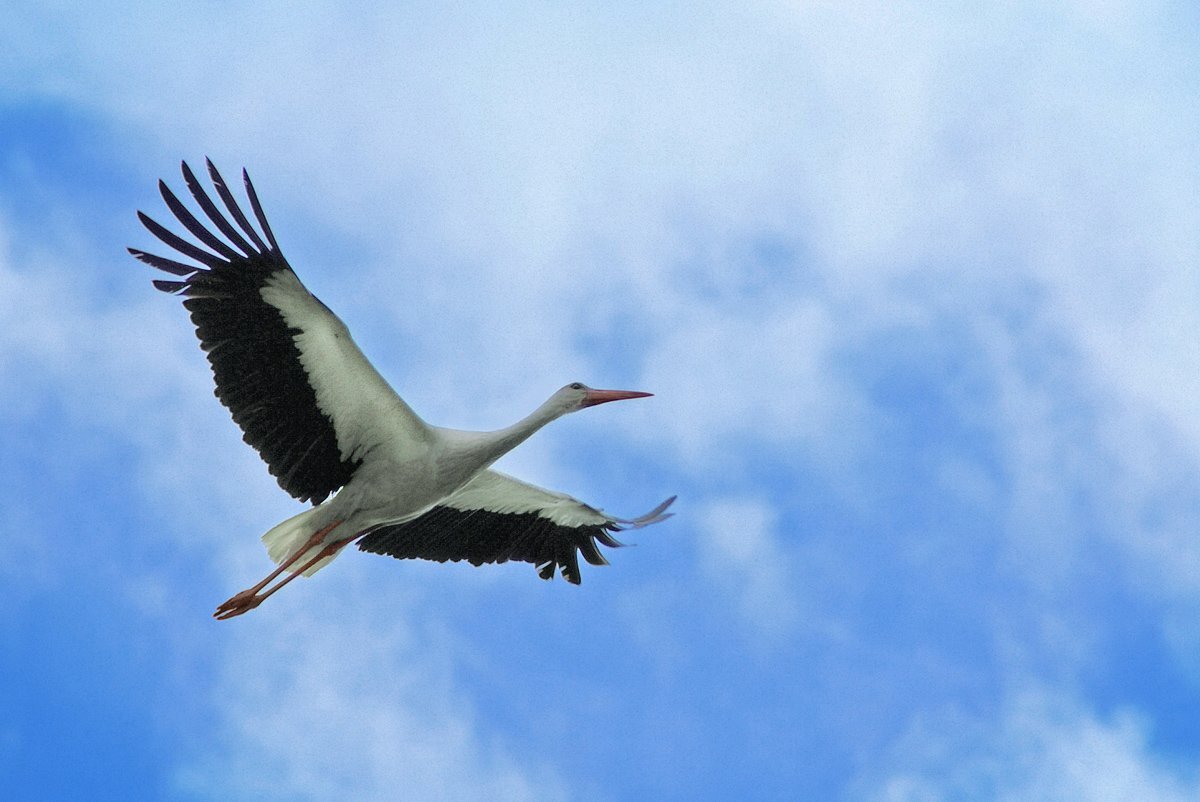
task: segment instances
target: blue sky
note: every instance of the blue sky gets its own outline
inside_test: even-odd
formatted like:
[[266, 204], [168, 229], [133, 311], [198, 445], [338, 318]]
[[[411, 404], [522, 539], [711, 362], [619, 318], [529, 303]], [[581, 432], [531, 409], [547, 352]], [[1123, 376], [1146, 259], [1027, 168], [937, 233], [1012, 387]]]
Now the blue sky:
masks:
[[[281, 3], [5, 4], [0, 17], [0, 610], [0, 782], [16, 799], [509, 799], [1186, 800], [1200, 797], [1200, 77], [1196, 11], [1184, 3], [1052, 3], [709, 3], [648, 9], [641, 4], [309, 5], [303, 13]], [[502, 469], [626, 515], [678, 493], [677, 513], [572, 585], [540, 582], [530, 566], [444, 566], [351, 554], [239, 620], [212, 622], [213, 607], [270, 567], [257, 536], [300, 508], [277, 488], [218, 403], [184, 313], [123, 250], [152, 244], [133, 212], [166, 215], [154, 183], [209, 155], [227, 174], [247, 165], [289, 260], [413, 407], [435, 424], [484, 429], [510, 424], [567, 381], [650, 390], [657, 397], [559, 420], [504, 460]]]

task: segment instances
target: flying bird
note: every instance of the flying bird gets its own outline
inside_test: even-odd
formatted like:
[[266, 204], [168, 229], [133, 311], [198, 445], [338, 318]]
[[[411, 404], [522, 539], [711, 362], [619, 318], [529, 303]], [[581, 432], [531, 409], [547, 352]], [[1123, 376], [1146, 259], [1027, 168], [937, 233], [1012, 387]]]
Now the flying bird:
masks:
[[284, 491], [314, 506], [270, 529], [261, 537], [276, 568], [258, 583], [220, 604], [213, 616], [222, 620], [248, 612], [299, 575], [314, 574], [354, 542], [363, 551], [396, 557], [492, 564], [515, 560], [533, 563], [542, 579], [552, 579], [557, 570], [569, 583], [580, 583], [579, 554], [591, 565], [608, 564], [597, 545], [613, 548], [622, 545], [612, 533], [663, 521], [674, 496], [644, 515], [628, 519], [611, 516], [568, 495], [534, 486], [492, 469], [491, 464], [554, 419], [589, 406], [652, 395], [645, 392], [591, 389], [578, 381], [565, 385], [527, 416], [509, 427], [487, 432], [463, 431], [428, 424], [392, 389], [360, 351], [342, 320], [306, 289], [281, 252], [246, 170], [242, 181], [258, 227], [254, 228], [211, 160], [205, 161], [223, 213], [185, 162], [181, 168], [188, 191], [212, 227], [201, 222], [161, 180], [158, 187], [169, 210], [199, 244], [184, 239], [139, 211], [138, 217], [151, 234], [190, 263], [129, 248], [135, 258], [177, 278], [153, 280], [156, 289], [182, 296], [215, 377], [215, 394], [244, 433], [244, 441], [257, 450]]

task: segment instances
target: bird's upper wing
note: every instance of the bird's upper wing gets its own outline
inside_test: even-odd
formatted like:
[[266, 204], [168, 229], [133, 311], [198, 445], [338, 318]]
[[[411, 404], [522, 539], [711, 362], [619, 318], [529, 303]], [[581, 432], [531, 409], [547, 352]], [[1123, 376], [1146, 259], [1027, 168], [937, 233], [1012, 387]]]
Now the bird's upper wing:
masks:
[[516, 560], [533, 563], [543, 579], [552, 579], [557, 567], [568, 582], [580, 583], [578, 553], [593, 565], [607, 564], [596, 543], [614, 548], [623, 545], [612, 536], [612, 532], [643, 527], [671, 516], [664, 511], [674, 500], [674, 496], [647, 514], [633, 519], [614, 518], [567, 495], [546, 490], [490, 469], [484, 471], [438, 505], [413, 521], [377, 527], [358, 542], [360, 550], [402, 558], [418, 558], [438, 561], [467, 560], [475, 565]]
[[160, 192], [173, 215], [205, 248], [177, 236], [139, 211], [139, 219], [156, 238], [197, 264], [184, 263], [130, 248], [133, 257], [183, 280], [154, 280], [156, 289], [182, 295], [214, 374], [217, 395], [244, 433], [244, 440], [259, 452], [282, 488], [294, 497], [318, 503], [349, 481], [368, 450], [387, 437], [411, 440], [427, 436], [427, 427], [389, 386], [358, 349], [342, 321], [304, 287], [280, 251], [248, 175], [243, 171], [244, 186], [262, 235], [251, 224], [210, 160], [207, 168], [228, 217], [215, 204], [186, 163], [181, 166], [188, 190], [216, 231], [201, 223], [160, 180]]

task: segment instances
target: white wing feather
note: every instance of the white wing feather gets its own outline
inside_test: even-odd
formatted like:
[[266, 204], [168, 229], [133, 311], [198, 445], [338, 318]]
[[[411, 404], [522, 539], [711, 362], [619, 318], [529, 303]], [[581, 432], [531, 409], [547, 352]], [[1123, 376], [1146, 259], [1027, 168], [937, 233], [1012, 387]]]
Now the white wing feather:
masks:
[[341, 457], [346, 460], [359, 459], [367, 449], [386, 438], [401, 447], [428, 439], [429, 428], [384, 379], [358, 348], [344, 323], [308, 291], [292, 271], [280, 271], [272, 276], [261, 290], [262, 299], [279, 310], [288, 326], [299, 331], [294, 338], [301, 362], [314, 390], [318, 406], [333, 424]]
[[672, 496], [650, 512], [632, 519], [621, 518], [607, 514], [569, 495], [536, 486], [495, 470], [489, 469], [480, 473], [462, 488], [439, 503], [446, 506], [466, 511], [480, 509], [500, 513], [536, 513], [562, 526], [573, 527], [594, 525], [617, 524], [619, 529], [636, 529], [668, 518], [672, 514], [664, 512], [676, 498]]

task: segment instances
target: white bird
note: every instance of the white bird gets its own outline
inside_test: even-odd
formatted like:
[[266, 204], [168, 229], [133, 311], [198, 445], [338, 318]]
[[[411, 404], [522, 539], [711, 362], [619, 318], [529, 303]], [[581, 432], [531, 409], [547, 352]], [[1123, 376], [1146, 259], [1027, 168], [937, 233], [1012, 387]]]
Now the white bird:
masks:
[[207, 249], [181, 238], [139, 211], [139, 219], [156, 238], [198, 264], [188, 264], [130, 248], [133, 257], [183, 280], [153, 280], [156, 289], [182, 296], [215, 377], [215, 393], [286, 492], [315, 506], [275, 526], [262, 537], [276, 570], [219, 606], [213, 616], [223, 619], [246, 613], [299, 575], [311, 575], [356, 540], [361, 550], [401, 558], [468, 561], [475, 565], [518, 560], [533, 563], [542, 579], [552, 579], [557, 568], [568, 582], [579, 584], [578, 553], [593, 565], [608, 564], [596, 545], [619, 547], [611, 533], [662, 521], [674, 496], [643, 516], [627, 519], [608, 515], [569, 496], [531, 485], [491, 469], [492, 463], [548, 423], [565, 414], [604, 402], [650, 396], [644, 392], [592, 389], [576, 381], [561, 388], [531, 414], [509, 427], [489, 432], [460, 431], [426, 424], [393, 390], [358, 349], [342, 321], [304, 287], [280, 251], [246, 170], [242, 179], [261, 234], [250, 223], [211, 161], [205, 163], [228, 218], [219, 210], [186, 163], [181, 164], [185, 182], [198, 206], [225, 239], [199, 222], [161, 180], [159, 190], [173, 216]]

